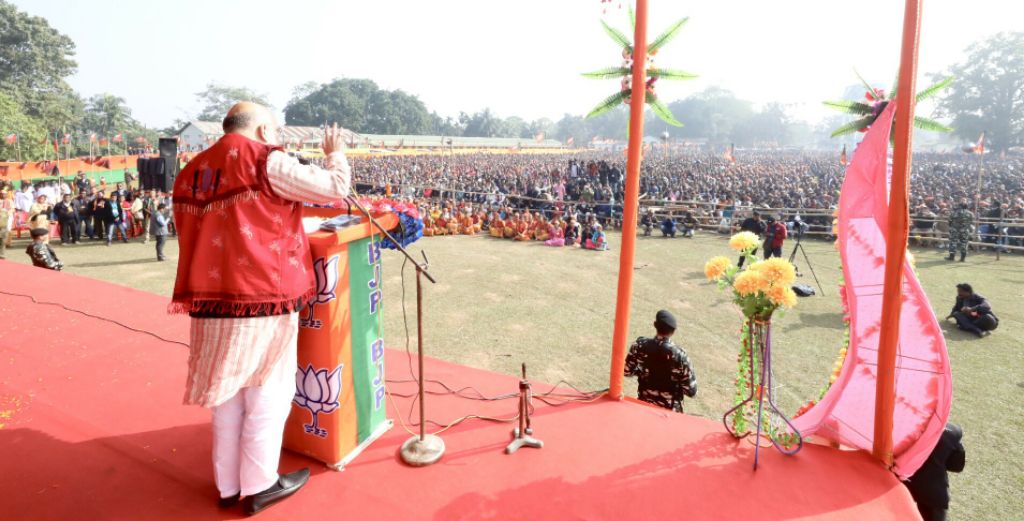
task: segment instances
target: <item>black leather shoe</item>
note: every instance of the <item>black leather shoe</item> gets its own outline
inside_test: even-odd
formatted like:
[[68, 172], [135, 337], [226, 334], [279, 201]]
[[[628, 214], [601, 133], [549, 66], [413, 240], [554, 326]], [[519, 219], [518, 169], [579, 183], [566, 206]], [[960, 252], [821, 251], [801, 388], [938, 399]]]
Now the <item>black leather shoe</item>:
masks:
[[234, 506], [239, 502], [240, 498], [240, 493], [236, 493], [234, 496], [226, 497], [219, 498], [218, 503], [218, 507], [224, 509], [230, 508]]
[[246, 497], [243, 501], [243, 506], [244, 510], [247, 515], [253, 515], [272, 505], [290, 496], [299, 490], [308, 480], [310, 476], [310, 472], [308, 468], [304, 468], [294, 472], [280, 476], [277, 483], [266, 490], [254, 495]]

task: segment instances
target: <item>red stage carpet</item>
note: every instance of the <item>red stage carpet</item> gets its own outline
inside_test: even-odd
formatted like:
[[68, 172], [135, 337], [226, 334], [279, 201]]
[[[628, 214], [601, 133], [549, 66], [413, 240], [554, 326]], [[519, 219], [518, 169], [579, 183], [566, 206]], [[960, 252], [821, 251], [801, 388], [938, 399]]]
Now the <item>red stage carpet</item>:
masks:
[[[752, 446], [731, 440], [718, 422], [674, 414], [634, 403], [603, 401], [554, 407], [537, 404], [535, 435], [547, 444], [543, 450], [523, 449], [512, 457], [502, 453], [511, 425], [469, 421], [443, 434], [448, 450], [440, 464], [418, 470], [401, 465], [396, 448], [409, 436], [398, 425], [341, 472], [330, 471], [313, 461], [287, 453], [281, 462], [285, 471], [308, 465], [315, 469], [310, 484], [295, 497], [259, 515], [263, 519], [315, 520], [422, 519], [766, 519], [897, 520], [918, 519], [910, 497], [894, 477], [865, 455], [810, 445], [794, 458], [764, 450], [759, 471], [751, 472]], [[7, 520], [113, 520], [170, 519], [191, 521], [242, 517], [240, 511], [218, 511], [211, 471], [209, 412], [181, 405], [187, 349], [187, 319], [166, 316], [164, 298], [83, 278], [0, 262], [0, 291], [32, 295], [41, 302], [58, 302], [102, 319], [0, 293], [0, 469], [0, 518]], [[474, 386], [487, 395], [515, 392], [517, 379], [431, 360], [428, 374], [454, 387]], [[445, 396], [428, 399], [428, 418], [443, 422], [471, 413], [507, 417], [514, 415], [515, 401], [484, 402]], [[391, 378], [406, 378], [405, 353], [388, 352]], [[411, 393], [413, 385], [392, 385], [395, 393]], [[407, 413], [411, 400], [398, 398], [398, 406]]]

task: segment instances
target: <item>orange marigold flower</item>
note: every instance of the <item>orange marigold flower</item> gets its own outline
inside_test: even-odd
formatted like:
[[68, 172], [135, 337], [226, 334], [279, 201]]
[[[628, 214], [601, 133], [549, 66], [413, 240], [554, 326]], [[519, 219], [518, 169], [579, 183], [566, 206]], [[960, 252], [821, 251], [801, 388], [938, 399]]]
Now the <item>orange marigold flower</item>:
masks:
[[771, 302], [779, 306], [790, 308], [795, 307], [797, 298], [796, 295], [789, 286], [776, 285], [767, 289], [766, 295]]
[[755, 294], [760, 291], [764, 291], [768, 286], [768, 282], [758, 271], [746, 270], [739, 274], [734, 281], [734, 290], [741, 295], [750, 295]]
[[716, 256], [711, 259], [705, 264], [704, 273], [709, 280], [716, 280], [723, 276], [728, 269], [732, 267], [731, 261], [727, 258], [723, 256]]
[[746, 252], [752, 250], [758, 246], [759, 242], [757, 235], [751, 232], [744, 231], [736, 234], [731, 237], [729, 241], [729, 246], [734, 250], [740, 252]]
[[760, 272], [768, 281], [774, 285], [780, 285], [789, 286], [795, 281], [796, 275], [795, 267], [787, 260], [775, 257], [755, 263], [749, 268]]

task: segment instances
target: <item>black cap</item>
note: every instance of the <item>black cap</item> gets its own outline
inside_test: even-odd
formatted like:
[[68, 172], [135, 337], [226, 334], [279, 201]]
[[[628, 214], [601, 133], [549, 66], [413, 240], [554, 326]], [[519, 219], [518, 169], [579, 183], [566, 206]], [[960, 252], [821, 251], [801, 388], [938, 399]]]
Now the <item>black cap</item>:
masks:
[[661, 310], [657, 312], [656, 317], [655, 323], [658, 325], [665, 326], [666, 328], [674, 330], [677, 329], [677, 323], [676, 319], [669, 311], [665, 310]]
[[33, 238], [37, 238], [46, 236], [51, 232], [45, 228], [34, 228], [30, 230], [30, 236]]

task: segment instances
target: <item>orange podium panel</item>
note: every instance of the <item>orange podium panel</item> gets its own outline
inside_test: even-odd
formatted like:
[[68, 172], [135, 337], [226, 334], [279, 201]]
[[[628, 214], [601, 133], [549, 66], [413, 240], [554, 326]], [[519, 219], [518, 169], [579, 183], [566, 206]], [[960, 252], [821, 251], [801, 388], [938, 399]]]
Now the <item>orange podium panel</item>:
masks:
[[[383, 324], [383, 294], [381, 270], [380, 232], [364, 216], [362, 223], [336, 231], [318, 231], [308, 234], [316, 283], [316, 292], [300, 316], [296, 392], [284, 434], [284, 446], [293, 451], [315, 458], [338, 470], [353, 459], [367, 446], [389, 429], [393, 423], [386, 418]], [[388, 230], [398, 225], [398, 218], [392, 214], [384, 214], [377, 219]], [[306, 215], [324, 215], [324, 209], [308, 209]]]

